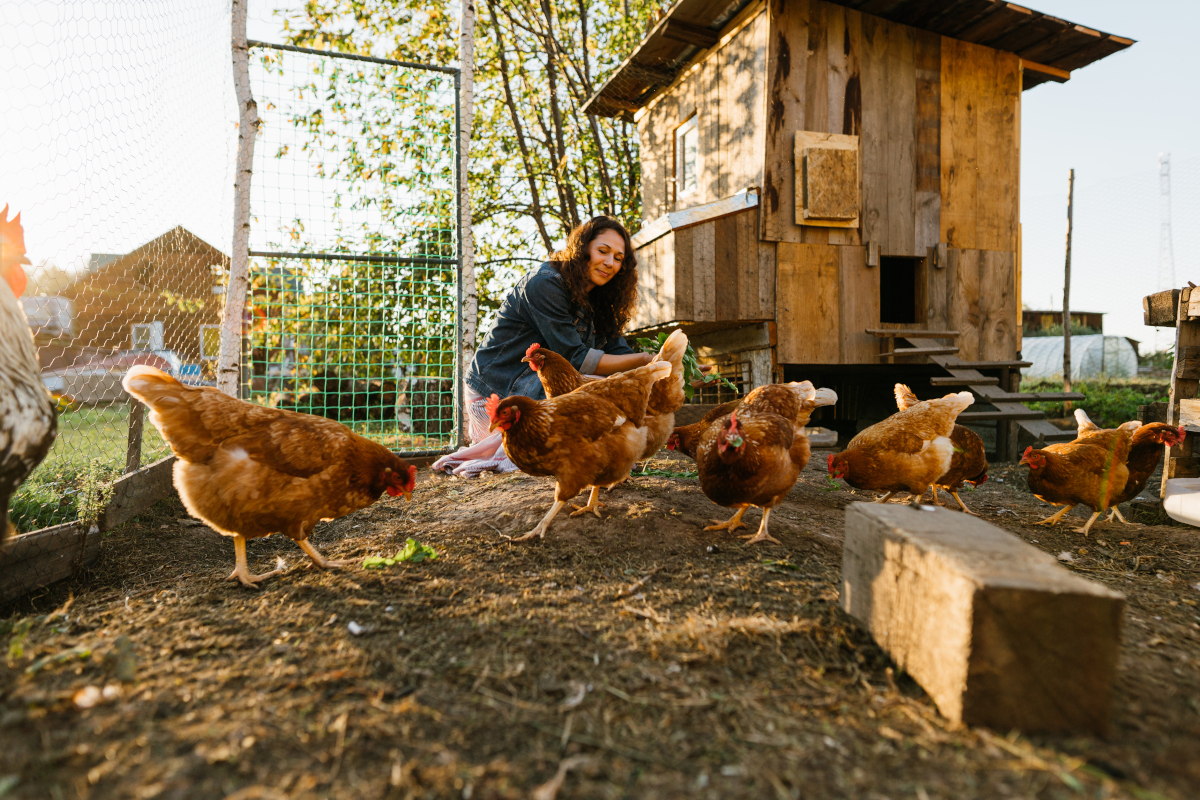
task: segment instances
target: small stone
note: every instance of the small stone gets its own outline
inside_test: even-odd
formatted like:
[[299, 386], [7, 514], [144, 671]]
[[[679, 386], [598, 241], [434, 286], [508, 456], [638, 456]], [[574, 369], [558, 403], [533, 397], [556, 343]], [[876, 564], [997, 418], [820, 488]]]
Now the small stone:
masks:
[[1058, 554], [1057, 559], [1062, 562], [1070, 563], [1074, 563], [1076, 560], [1072, 554], [1067, 551], [1063, 551]]
[[347, 626], [350, 633], [355, 636], [359, 636], [365, 633], [366, 629], [355, 621], [350, 621]]

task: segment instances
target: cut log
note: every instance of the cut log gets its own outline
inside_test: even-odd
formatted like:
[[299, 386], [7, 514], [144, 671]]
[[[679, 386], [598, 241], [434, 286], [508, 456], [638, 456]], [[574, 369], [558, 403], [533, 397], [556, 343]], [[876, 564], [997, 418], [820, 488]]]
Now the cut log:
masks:
[[1143, 298], [1144, 322], [1145, 326], [1164, 327], [1175, 327], [1180, 290], [1174, 289], [1156, 293]]
[[1124, 595], [1066, 571], [1053, 557], [980, 519], [941, 508], [855, 503], [847, 507], [843, 564], [843, 607], [864, 625], [883, 649], [922, 686], [949, 720], [1004, 731], [1105, 734], [1109, 728]]

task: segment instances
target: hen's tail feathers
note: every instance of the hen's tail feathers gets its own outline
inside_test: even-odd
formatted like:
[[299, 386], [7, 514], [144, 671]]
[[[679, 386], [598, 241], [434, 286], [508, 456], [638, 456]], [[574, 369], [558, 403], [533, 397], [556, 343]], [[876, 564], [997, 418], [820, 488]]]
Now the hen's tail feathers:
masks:
[[664, 361], [672, 364], [672, 372], [682, 374], [682, 360], [687, 348], [688, 342], [686, 334], [681, 330], [676, 330], [665, 340], [658, 354], [653, 357], [652, 362]]
[[124, 390], [153, 409], [166, 398], [177, 398], [187, 388], [174, 378], [158, 369], [145, 365], [137, 365], [130, 368], [122, 380]]
[[899, 410], [903, 411], [920, 401], [906, 384], [896, 383], [894, 389], [894, 396]]
[[956, 393], [949, 394], [939, 399], [928, 401], [931, 405], [941, 405], [950, 409], [953, 413], [955, 417], [975, 402], [974, 395], [969, 391], [964, 391]]
[[821, 388], [815, 390], [807, 405], [814, 407], [828, 406], [836, 404], [838, 400], [838, 396], [835, 391], [827, 388]]
[[1090, 419], [1086, 412], [1081, 408], [1077, 408], [1073, 414], [1077, 423], [1077, 433], [1081, 436], [1089, 433], [1093, 433], [1100, 430], [1099, 426], [1095, 425]]
[[673, 365], [667, 361], [652, 361], [650, 364], [637, 368], [628, 374], [636, 375], [639, 379], [645, 380], [652, 383], [667, 377], [673, 371]]

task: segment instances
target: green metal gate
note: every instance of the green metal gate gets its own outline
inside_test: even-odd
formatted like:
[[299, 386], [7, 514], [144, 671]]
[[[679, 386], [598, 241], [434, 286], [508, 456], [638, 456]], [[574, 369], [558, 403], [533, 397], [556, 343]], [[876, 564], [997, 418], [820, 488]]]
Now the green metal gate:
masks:
[[458, 343], [460, 331], [460, 235], [458, 221], [458, 69], [252, 42], [251, 81], [262, 123], [256, 145], [251, 197], [250, 294], [246, 312], [241, 395], [252, 402], [330, 417], [398, 452], [413, 455], [443, 453], [460, 443]]

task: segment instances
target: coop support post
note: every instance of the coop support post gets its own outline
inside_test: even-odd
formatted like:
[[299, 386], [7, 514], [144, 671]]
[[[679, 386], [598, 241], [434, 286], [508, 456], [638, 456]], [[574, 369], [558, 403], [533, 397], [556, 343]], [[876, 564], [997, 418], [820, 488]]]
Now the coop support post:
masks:
[[459, 347], [456, 414], [458, 445], [465, 444], [465, 393], [463, 389], [463, 377], [473, 358], [477, 327], [477, 297], [471, 203], [469, 187], [469, 165], [471, 138], [473, 123], [474, 34], [476, 19], [476, 0], [463, 0], [459, 44], [459, 72], [456, 78], [457, 89], [456, 120], [458, 127], [458, 158], [456, 170], [459, 220], [460, 273], [459, 278]]
[[124, 474], [134, 472], [140, 468], [142, 439], [143, 438], [144, 416], [143, 405], [137, 398], [130, 396], [126, 460]]
[[[1063, 303], [1063, 392], [1071, 392], [1071, 342], [1070, 289], [1073, 221], [1073, 201], [1074, 169], [1069, 170], [1067, 216], [1067, 226], [1065, 256]], [[1069, 411], [1072, 405], [1071, 401], [1065, 401], [1064, 408]]]
[[235, 180], [234, 215], [229, 278], [225, 298], [224, 314], [221, 321], [217, 376], [217, 389], [231, 396], [237, 397], [241, 374], [241, 354], [244, 312], [248, 289], [249, 236], [250, 216], [250, 189], [255, 139], [259, 126], [259, 119], [249, 80], [249, 49], [246, 33], [248, 0], [232, 0], [231, 42], [234, 84], [239, 114]]

